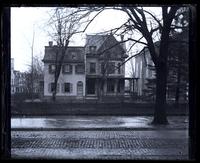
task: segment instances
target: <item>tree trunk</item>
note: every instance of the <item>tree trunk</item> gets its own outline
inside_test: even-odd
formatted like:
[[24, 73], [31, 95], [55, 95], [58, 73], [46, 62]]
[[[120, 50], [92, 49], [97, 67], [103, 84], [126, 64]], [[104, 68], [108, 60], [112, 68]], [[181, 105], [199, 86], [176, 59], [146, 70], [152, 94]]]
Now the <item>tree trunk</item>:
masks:
[[179, 58], [178, 59], [179, 62], [178, 67], [177, 78], [176, 89], [175, 102], [177, 106], [179, 103], [180, 87], [180, 84], [181, 72], [180, 73], [181, 67], [181, 62]]
[[156, 69], [156, 76], [157, 74], [156, 83], [156, 100], [155, 105], [154, 118], [152, 124], [168, 124], [168, 122], [166, 112], [166, 94], [167, 76], [167, 64], [163, 62], [157, 66]]
[[52, 99], [55, 103], [56, 99], [56, 95], [55, 90], [52, 95]]

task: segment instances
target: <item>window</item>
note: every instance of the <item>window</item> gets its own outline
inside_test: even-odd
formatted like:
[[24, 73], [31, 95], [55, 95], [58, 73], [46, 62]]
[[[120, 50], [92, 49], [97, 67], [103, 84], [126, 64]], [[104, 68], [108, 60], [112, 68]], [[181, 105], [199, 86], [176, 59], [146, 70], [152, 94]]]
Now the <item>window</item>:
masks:
[[120, 79], [117, 84], [117, 92], [120, 93], [121, 89], [121, 84]]
[[90, 63], [90, 73], [96, 73], [96, 63]]
[[71, 93], [72, 91], [73, 86], [72, 83], [65, 83], [64, 82], [63, 87], [62, 89], [64, 93]]
[[107, 81], [107, 92], [112, 93], [114, 93], [114, 86], [115, 88], [114, 81], [110, 79]]
[[72, 65], [66, 64], [67, 65], [63, 65], [62, 70], [63, 73], [72, 73]]
[[[53, 83], [49, 83], [48, 90], [50, 93], [54, 91], [55, 87], [55, 84]], [[59, 83], [57, 83], [57, 88], [56, 92], [59, 92]]]
[[70, 83], [64, 83], [64, 92], [70, 92]]
[[118, 63], [118, 74], [121, 74], [121, 65], [122, 64]]
[[80, 74], [79, 73], [81, 74], [84, 73], [84, 65], [76, 65], [76, 73]]
[[49, 73], [55, 73], [56, 66], [52, 64], [53, 65], [49, 65]]
[[105, 73], [105, 69], [107, 68], [103, 67], [106, 65], [103, 63], [101, 63], [101, 73], [104, 74]]
[[108, 74], [115, 74], [115, 63], [113, 62], [109, 62], [108, 65]]
[[92, 53], [96, 51], [96, 46], [90, 46], [89, 49], [90, 53]]
[[77, 55], [76, 52], [71, 52], [71, 56], [72, 60], [73, 60], [77, 59]]

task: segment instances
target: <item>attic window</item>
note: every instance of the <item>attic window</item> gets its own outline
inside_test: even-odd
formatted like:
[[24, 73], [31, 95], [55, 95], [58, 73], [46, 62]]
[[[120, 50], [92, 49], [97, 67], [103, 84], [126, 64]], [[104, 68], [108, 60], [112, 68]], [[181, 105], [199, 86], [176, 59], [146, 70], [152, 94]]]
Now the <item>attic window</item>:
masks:
[[76, 52], [72, 52], [71, 54], [72, 60], [77, 59], [77, 57]]
[[96, 50], [96, 46], [90, 46], [89, 49], [90, 52], [95, 52]]

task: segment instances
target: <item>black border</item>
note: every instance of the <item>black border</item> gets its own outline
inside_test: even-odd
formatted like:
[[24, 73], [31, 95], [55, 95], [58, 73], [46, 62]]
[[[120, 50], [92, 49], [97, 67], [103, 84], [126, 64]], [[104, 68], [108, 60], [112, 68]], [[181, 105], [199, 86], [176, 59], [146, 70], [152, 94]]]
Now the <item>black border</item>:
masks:
[[[69, 1], [59, 0], [42, 0], [39, 2], [31, 2], [20, 0], [6, 0], [1, 2], [1, 63], [0, 61], [1, 70], [0, 68], [1, 74], [1, 111], [0, 115], [1, 119], [1, 135], [0, 139], [1, 145], [1, 159], [10, 159], [11, 153], [11, 147], [10, 120], [11, 116], [10, 105], [10, 55], [11, 57], [10, 50], [10, 29], [11, 25], [10, 20], [10, 14], [11, 12], [10, 7], [45, 7], [66, 6], [70, 7], [83, 6], [97, 6], [108, 6], [121, 4], [122, 5], [127, 5], [127, 4], [135, 6], [134, 4], [129, 4], [132, 2], [129, 0], [123, 0], [117, 2], [113, 0], [109, 1], [107, 0], [108, 3], [106, 4], [100, 0], [88, 2], [87, 0], [83, 1], [82, 0], [74, 3], [69, 3]], [[199, 115], [199, 109], [197, 109], [198, 104], [198, 76], [198, 72], [197, 65], [198, 67], [199, 56], [197, 56], [197, 20], [198, 16], [197, 15], [198, 7], [197, 2], [195, 3], [191, 1], [182, 0], [176, 4], [174, 0], [168, 2], [164, 1], [158, 3], [152, 4], [139, 0], [132, 1], [136, 4], [138, 3], [142, 5], [152, 6], [165, 5], [171, 5], [190, 4], [190, 16], [191, 20], [190, 25], [190, 47], [189, 68], [189, 78], [190, 82], [189, 89], [189, 135], [189, 154], [190, 160], [200, 160], [200, 155], [197, 147], [199, 144], [199, 137], [198, 133], [199, 127], [198, 121]]]

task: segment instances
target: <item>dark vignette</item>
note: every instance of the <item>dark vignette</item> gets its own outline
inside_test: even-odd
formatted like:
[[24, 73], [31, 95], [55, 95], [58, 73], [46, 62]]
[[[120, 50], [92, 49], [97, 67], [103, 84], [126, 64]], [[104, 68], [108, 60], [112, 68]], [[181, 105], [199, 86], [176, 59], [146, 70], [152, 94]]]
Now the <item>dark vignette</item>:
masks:
[[[1, 60], [0, 64], [1, 68], [0, 67], [1, 75], [1, 111], [0, 116], [1, 124], [1, 135], [0, 139], [1, 149], [1, 159], [10, 159], [11, 155], [11, 135], [10, 133], [11, 129], [11, 125], [10, 97], [10, 56], [11, 58], [10, 49], [10, 25], [11, 27], [10, 18], [10, 7], [47, 7], [66, 6], [70, 7], [85, 6], [89, 6], [87, 5], [93, 6], [100, 5], [98, 6], [113, 5], [118, 5], [112, 2], [106, 4], [100, 1], [92, 1], [96, 4], [91, 4], [91, 2], [85, 1], [78, 1], [79, 4], [74, 3], [70, 3], [66, 4], [67, 3], [61, 0], [55, 2], [50, 0], [48, 1], [42, 1], [34, 3], [28, 3], [22, 0], [20, 1], [15, 0], [11, 1], [12, 0], [2, 1], [1, 10]], [[199, 145], [199, 137], [198, 133], [199, 127], [197, 119], [199, 115], [199, 110], [197, 109], [198, 95], [197, 97], [198, 91], [198, 72], [197, 67], [199, 59], [197, 55], [197, 25], [196, 21], [197, 15], [197, 5], [193, 4], [189, 5], [190, 9], [190, 28], [189, 43], [190, 41], [189, 50], [190, 53], [189, 58], [189, 109], [189, 156], [191, 160], [199, 160], [200, 157], [199, 152], [197, 149], [197, 145]], [[142, 1], [135, 0], [134, 3], [138, 3], [142, 5], [151, 6], [166, 5], [165, 3], [159, 2], [160, 4], [154, 3], [156, 4], [150, 4], [146, 1], [140, 2]], [[125, 0], [125, 1], [118, 2], [122, 5], [130, 5], [135, 6], [134, 4], [130, 4], [130, 1]], [[181, 0], [181, 4], [187, 3], [190, 1]], [[168, 5], [169, 4], [177, 5], [173, 1], [169, 1]]]

